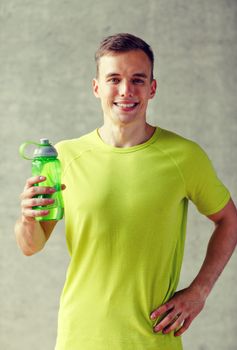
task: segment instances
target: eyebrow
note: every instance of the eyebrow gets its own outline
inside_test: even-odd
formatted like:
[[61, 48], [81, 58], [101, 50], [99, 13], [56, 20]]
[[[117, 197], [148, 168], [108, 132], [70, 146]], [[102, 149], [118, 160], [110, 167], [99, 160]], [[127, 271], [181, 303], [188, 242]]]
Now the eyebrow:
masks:
[[[146, 74], [144, 73], [135, 73], [134, 72], [133, 77], [140, 77], [146, 79], [148, 78]], [[113, 72], [115, 73], [111, 72], [113, 73], [109, 73], [106, 75], [106, 79], [107, 78], [114, 76], [119, 76], [120, 74]]]

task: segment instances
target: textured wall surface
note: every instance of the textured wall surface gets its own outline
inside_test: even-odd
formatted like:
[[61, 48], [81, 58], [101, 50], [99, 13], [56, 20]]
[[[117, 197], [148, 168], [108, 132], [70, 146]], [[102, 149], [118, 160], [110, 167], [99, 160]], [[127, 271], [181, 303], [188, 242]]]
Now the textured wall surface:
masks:
[[[0, 118], [1, 160], [0, 175], [1, 185], [0, 208], [0, 349], [5, 350], [52, 350], [55, 345], [58, 304], [69, 259], [65, 242], [63, 222], [58, 225], [43, 251], [31, 257], [24, 257], [16, 245], [13, 230], [14, 223], [20, 212], [19, 199], [25, 180], [30, 174], [30, 163], [19, 159], [18, 148], [21, 142], [47, 137], [54, 143], [63, 139], [77, 137], [103, 124], [99, 101], [92, 95], [91, 82], [95, 72], [94, 53], [99, 43], [105, 36], [118, 32], [129, 32], [142, 37], [152, 46], [156, 57], [155, 75], [158, 80], [158, 92], [156, 98], [151, 101], [148, 112], [148, 120], [151, 124], [170, 129], [196, 141], [206, 150], [222, 180], [230, 190], [235, 201], [237, 197], [236, 181], [237, 165], [236, 159], [237, 133], [236, 113], [237, 109], [236, 89], [237, 83], [237, 0], [202, 0], [198, 1], [182, 0], [134, 0], [125, 3], [111, 0], [94, 1], [70, 0], [0, 0]], [[235, 252], [208, 299], [205, 308], [195, 320], [183, 337], [185, 349], [200, 350], [235, 350], [237, 341], [236, 270], [237, 257]], [[203, 260], [208, 240], [214, 227], [211, 222], [199, 214], [195, 207], [190, 203], [185, 256], [179, 288], [187, 286], [197, 273]]]

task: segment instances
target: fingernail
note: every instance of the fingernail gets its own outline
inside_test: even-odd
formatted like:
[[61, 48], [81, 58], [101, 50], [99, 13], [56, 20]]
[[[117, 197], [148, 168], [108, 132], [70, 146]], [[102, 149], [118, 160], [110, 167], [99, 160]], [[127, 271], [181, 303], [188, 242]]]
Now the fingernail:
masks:
[[48, 214], [49, 212], [49, 210], [42, 210], [41, 213], [41, 215]]
[[40, 180], [44, 180], [46, 178], [44, 176], [40, 176], [39, 179]]
[[53, 188], [51, 188], [48, 190], [52, 193], [56, 192], [57, 191]]
[[150, 318], [153, 319], [157, 318], [156, 317], [155, 314], [151, 314]]

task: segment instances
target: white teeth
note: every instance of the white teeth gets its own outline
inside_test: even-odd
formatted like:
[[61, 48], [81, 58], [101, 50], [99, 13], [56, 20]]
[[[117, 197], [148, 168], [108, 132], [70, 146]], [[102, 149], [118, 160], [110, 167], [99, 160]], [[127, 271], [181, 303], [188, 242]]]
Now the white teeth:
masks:
[[136, 104], [137, 103], [129, 104], [116, 103], [117, 106], [125, 108], [130, 108], [135, 106]]

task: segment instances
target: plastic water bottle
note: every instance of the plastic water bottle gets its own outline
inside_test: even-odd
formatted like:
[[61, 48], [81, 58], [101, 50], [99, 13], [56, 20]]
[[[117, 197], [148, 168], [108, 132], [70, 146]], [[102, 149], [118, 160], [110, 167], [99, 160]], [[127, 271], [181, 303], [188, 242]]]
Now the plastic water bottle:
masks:
[[[32, 209], [45, 210], [49, 210], [49, 214], [45, 216], [36, 217], [35, 220], [40, 221], [59, 220], [63, 218], [64, 212], [64, 207], [62, 194], [61, 187], [61, 165], [59, 159], [57, 158], [58, 154], [55, 148], [50, 144], [48, 139], [44, 138], [40, 139], [40, 143], [32, 141], [27, 141], [21, 145], [19, 150], [21, 157], [28, 160], [32, 160], [32, 176], [43, 176], [47, 179], [40, 183], [35, 184], [35, 186], [41, 186], [52, 187], [57, 191], [52, 194], [40, 194], [35, 196], [35, 198], [50, 198], [54, 199], [54, 203], [44, 206], [36, 206]], [[24, 154], [25, 147], [32, 144], [37, 146], [35, 150], [32, 158], [30, 158]]]

